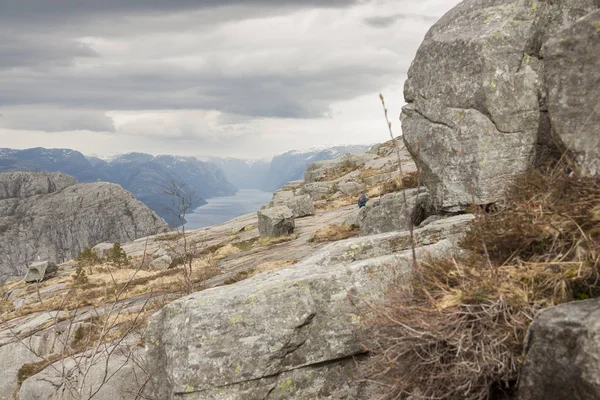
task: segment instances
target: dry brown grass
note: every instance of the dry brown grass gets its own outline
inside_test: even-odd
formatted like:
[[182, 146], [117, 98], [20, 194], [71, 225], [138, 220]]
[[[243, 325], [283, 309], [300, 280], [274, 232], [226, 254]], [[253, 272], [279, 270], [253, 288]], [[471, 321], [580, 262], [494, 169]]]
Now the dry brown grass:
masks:
[[241, 252], [241, 249], [231, 244], [227, 244], [219, 249], [214, 253], [214, 257], [218, 260], [220, 260], [231, 256], [237, 254]]
[[263, 247], [275, 245], [287, 242], [297, 239], [297, 234], [291, 234], [293, 235], [288, 235], [276, 237], [261, 237], [257, 239], [257, 241], [258, 245], [263, 246]]
[[347, 239], [351, 237], [358, 236], [359, 230], [357, 226], [353, 225], [328, 225], [321, 228], [312, 234], [308, 242], [329, 242], [342, 240]]
[[315, 208], [317, 211], [326, 212], [332, 211], [349, 205], [356, 204], [358, 196], [354, 197], [354, 196], [343, 195], [338, 198], [330, 200], [321, 200], [314, 202]]
[[597, 181], [560, 170], [546, 176], [534, 171], [517, 181], [505, 203], [499, 209], [486, 214], [480, 211], [461, 246], [471, 251], [458, 260], [421, 260], [412, 288], [404, 284], [393, 285], [385, 300], [367, 309], [363, 340], [374, 356], [362, 367], [369, 380], [379, 383], [384, 398], [455, 399], [479, 400], [495, 398], [502, 394], [511, 395], [515, 388], [523, 358], [523, 345], [527, 329], [536, 310], [568, 301], [593, 297], [599, 295], [600, 203], [600, 185]]
[[253, 268], [252, 268], [239, 272], [232, 277], [223, 282], [227, 285], [235, 283], [249, 278], [264, 272], [270, 271], [289, 266], [296, 264], [299, 261], [295, 260], [279, 260], [275, 261], [271, 261], [262, 263]]

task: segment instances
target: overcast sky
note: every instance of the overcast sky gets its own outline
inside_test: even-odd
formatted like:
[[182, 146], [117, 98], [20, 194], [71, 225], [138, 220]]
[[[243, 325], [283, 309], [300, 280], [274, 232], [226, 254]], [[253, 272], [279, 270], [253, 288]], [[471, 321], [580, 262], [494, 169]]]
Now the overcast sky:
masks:
[[429, 27], [460, 0], [31, 0], [0, 0], [0, 147], [68, 147], [90, 154], [105, 155], [135, 151], [157, 154], [208, 155], [260, 158], [294, 149], [341, 144], [364, 144], [386, 141], [387, 133], [377, 93], [385, 95], [396, 132], [400, 133], [398, 118], [403, 101], [402, 89], [408, 67]]

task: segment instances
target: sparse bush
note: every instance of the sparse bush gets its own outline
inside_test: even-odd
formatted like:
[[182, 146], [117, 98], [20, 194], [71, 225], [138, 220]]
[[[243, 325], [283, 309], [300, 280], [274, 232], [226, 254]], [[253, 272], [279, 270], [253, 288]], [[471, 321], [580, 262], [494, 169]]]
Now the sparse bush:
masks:
[[88, 283], [88, 279], [83, 267], [81, 264], [77, 264], [76, 270], [73, 276], [73, 280], [74, 284], [80, 286], [80, 285], [84, 285]]
[[92, 249], [87, 247], [79, 253], [76, 258], [76, 263], [77, 261], [78, 266], [90, 268], [91, 273], [91, 267], [102, 263], [100, 259]]
[[329, 242], [342, 240], [347, 239], [354, 236], [358, 236], [359, 232], [358, 226], [354, 225], [328, 225], [322, 228], [321, 228], [312, 234], [308, 242]]
[[384, 398], [455, 399], [479, 400], [496, 398], [514, 392], [523, 359], [523, 345], [528, 327], [536, 311], [564, 302], [597, 296], [600, 292], [599, 286], [600, 210], [600, 184], [594, 179], [582, 177], [565, 168], [546, 174], [534, 171], [515, 181], [514, 189], [509, 192], [505, 203], [492, 210], [476, 209], [477, 215], [461, 245], [469, 251], [460, 258], [448, 260], [420, 260], [412, 287], [403, 282], [391, 286], [384, 301], [365, 310], [364, 342], [373, 355], [362, 367], [366, 378], [379, 383]]
[[108, 262], [121, 267], [128, 266], [130, 263], [129, 259], [127, 255], [121, 246], [117, 241], [111, 249], [106, 257]]

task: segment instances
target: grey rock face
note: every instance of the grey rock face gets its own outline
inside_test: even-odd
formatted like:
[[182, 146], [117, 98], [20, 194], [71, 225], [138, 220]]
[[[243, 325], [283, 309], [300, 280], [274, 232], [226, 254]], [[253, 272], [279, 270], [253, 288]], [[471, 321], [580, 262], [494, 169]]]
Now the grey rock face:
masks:
[[360, 228], [360, 235], [364, 236], [389, 232], [409, 229], [411, 223], [415, 226], [417, 226], [430, 215], [434, 212], [431, 203], [431, 199], [426, 189], [421, 188], [419, 189], [411, 189], [405, 190], [406, 200], [406, 204], [402, 192], [389, 193], [385, 195], [378, 200], [370, 200], [365, 207], [361, 209], [358, 215], [358, 224]]
[[285, 206], [287, 206], [292, 212], [294, 218], [298, 218], [313, 215], [315, 214], [315, 208], [311, 198], [309, 195], [304, 195], [300, 196], [295, 196], [289, 200], [285, 202]]
[[42, 194], [47, 194], [62, 190], [77, 183], [73, 177], [60, 173], [35, 173], [35, 174], [23, 172], [0, 173], [0, 200], [12, 198], [25, 198]]
[[107, 256], [114, 246], [114, 243], [99, 243], [92, 248], [92, 250], [96, 255], [98, 258], [103, 259]]
[[287, 206], [279, 206], [257, 211], [258, 219], [258, 227], [261, 236], [272, 237], [282, 236], [292, 234], [295, 228], [295, 224], [292, 211]]
[[36, 262], [30, 265], [24, 279], [25, 282], [40, 282], [57, 271], [57, 267], [54, 263], [46, 261]]
[[[15, 198], [0, 200], [0, 273], [16, 275], [23, 274], [27, 265], [39, 258], [51, 262], [60, 263], [75, 257], [82, 249], [104, 242], [126, 242], [167, 229], [167, 224], [153, 212], [118, 185], [105, 183], [71, 185], [57, 192], [20, 199]], [[0, 174], [0, 182], [10, 178], [10, 174]]]
[[274, 192], [273, 196], [272, 203], [277, 206], [283, 205], [294, 197], [294, 192], [290, 190], [280, 190], [275, 192]]
[[335, 182], [317, 182], [313, 183], [309, 183], [305, 185], [300, 189], [296, 192], [301, 195], [308, 194], [311, 198], [316, 199], [320, 198], [321, 196], [325, 196], [330, 194], [336, 191], [337, 185]]
[[[145, 384], [146, 376], [139, 362], [139, 351], [131, 353], [123, 349], [116, 348], [108, 358], [104, 354], [98, 355], [93, 363], [83, 357], [78, 356], [60, 361], [24, 381], [19, 391], [19, 399], [58, 400], [80, 400], [88, 397], [90, 393], [96, 393], [93, 398], [101, 400], [127, 400], [136, 398]], [[61, 375], [61, 371], [65, 371], [65, 376]]]
[[[147, 336], [147, 361], [153, 383], [153, 395], [158, 399], [247, 399], [270, 398], [306, 400], [320, 398], [350, 399], [359, 391], [358, 381], [353, 374], [353, 357], [363, 352], [354, 331], [361, 318], [355, 303], [348, 300], [349, 293], [356, 302], [380, 297], [393, 274], [410, 282], [412, 259], [403, 247], [396, 247], [397, 253], [378, 256], [377, 250], [403, 244], [410, 247], [410, 235], [403, 231], [404, 241], [391, 234], [386, 234], [385, 238], [369, 237], [334, 243], [303, 262], [290, 267], [264, 273], [238, 283], [193, 294], [170, 304], [150, 318]], [[448, 239], [435, 244], [418, 249], [418, 256], [446, 257], [455, 249]], [[423, 231], [417, 233], [418, 239], [436, 241], [451, 233], [430, 235]], [[333, 396], [332, 388], [340, 391]], [[388, 267], [395, 264], [394, 272]]]
[[567, 150], [583, 169], [584, 173], [594, 176], [600, 175], [600, 135], [598, 129], [600, 125], [600, 111], [597, 106], [600, 98], [600, 11], [596, 11], [575, 23], [549, 40], [544, 47], [548, 96], [548, 106], [553, 135], [563, 151]]
[[164, 255], [150, 262], [150, 267], [159, 270], [165, 270], [169, 268], [172, 263], [172, 258], [168, 255]]
[[587, 400], [600, 398], [600, 331], [600, 299], [564, 304], [541, 312], [534, 320], [529, 329], [526, 360], [522, 373], [519, 389], [519, 398], [523, 400]]
[[339, 191], [345, 194], [350, 195], [355, 195], [360, 193], [364, 191], [364, 186], [354, 181], [345, 181], [347, 182], [342, 182], [338, 184]]
[[436, 207], [449, 211], [462, 210], [472, 203], [485, 204], [499, 200], [513, 177], [525, 171], [552, 147], [545, 104], [543, 81], [543, 62], [540, 58], [540, 47], [547, 37], [599, 7], [595, 0], [563, 0], [552, 2], [538, 2], [495, 0], [465, 0], [449, 12], [430, 29], [411, 66], [405, 88], [405, 97], [408, 104], [403, 110], [402, 118], [403, 136], [407, 148], [422, 171], [421, 178], [430, 191]]

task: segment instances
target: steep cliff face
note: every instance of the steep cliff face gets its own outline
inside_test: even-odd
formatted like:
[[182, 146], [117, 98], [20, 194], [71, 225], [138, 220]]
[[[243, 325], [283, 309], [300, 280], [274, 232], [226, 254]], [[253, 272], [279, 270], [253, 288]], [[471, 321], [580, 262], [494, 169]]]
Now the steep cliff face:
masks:
[[61, 263], [74, 257], [84, 248], [102, 242], [125, 242], [166, 229], [167, 225], [162, 219], [118, 185], [106, 183], [84, 184], [75, 184], [75, 179], [63, 174], [33, 173], [2, 173], [0, 178], [0, 273], [7, 275], [21, 275], [29, 263], [39, 258]]
[[37, 173], [35, 174], [23, 172], [10, 173], [2, 174], [2, 180], [0, 180], [0, 200], [15, 198], [24, 198], [42, 194], [47, 194], [62, 190], [77, 183], [75, 179], [68, 175], [60, 173]]

